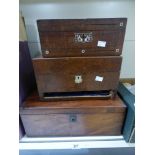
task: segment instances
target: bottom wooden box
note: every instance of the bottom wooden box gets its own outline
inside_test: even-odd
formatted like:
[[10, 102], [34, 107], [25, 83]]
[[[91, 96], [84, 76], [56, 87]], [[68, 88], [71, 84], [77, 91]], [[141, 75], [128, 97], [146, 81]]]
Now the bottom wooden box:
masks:
[[110, 135], [120, 135], [124, 120], [125, 117], [126, 107], [117, 95], [116, 100], [88, 100], [66, 101], [40, 101], [38, 94], [33, 94], [28, 98], [20, 108], [20, 114], [27, 136], [33, 137], [62, 136], [75, 136]]

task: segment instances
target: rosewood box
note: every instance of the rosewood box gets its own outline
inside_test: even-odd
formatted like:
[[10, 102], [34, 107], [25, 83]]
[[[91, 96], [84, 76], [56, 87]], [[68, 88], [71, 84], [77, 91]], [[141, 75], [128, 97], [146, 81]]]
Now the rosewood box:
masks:
[[41, 44], [41, 48], [43, 55], [43, 57], [57, 57], [88, 56], [104, 56], [102, 55], [111, 56], [116, 56], [121, 55], [124, 39], [127, 19], [125, 18], [103, 18], [98, 19], [56, 19], [42, 20], [38, 20], [37, 23], [40, 39]]
[[118, 85], [121, 67], [122, 59], [121, 55], [122, 51], [125, 33], [127, 18], [106, 18], [104, 19], [65, 19], [43, 20], [39, 20], [37, 21], [39, 36], [40, 36], [41, 50], [42, 55], [36, 58], [33, 58], [33, 64], [39, 95], [42, 100], [49, 99], [59, 98], [59, 99], [72, 93], [73, 94], [69, 96], [76, 96], [76, 98], [81, 97], [81, 95], [74, 95], [77, 93], [83, 94], [87, 94], [84, 97], [90, 97], [93, 92], [102, 91], [103, 97], [109, 97], [114, 98]]

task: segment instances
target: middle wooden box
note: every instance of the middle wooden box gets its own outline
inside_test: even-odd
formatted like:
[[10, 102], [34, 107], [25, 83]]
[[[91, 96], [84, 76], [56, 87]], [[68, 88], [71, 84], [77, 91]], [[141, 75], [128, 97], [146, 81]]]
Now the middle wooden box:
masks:
[[33, 63], [38, 89], [39, 94], [40, 98], [44, 98], [50, 96], [51, 94], [49, 93], [58, 93], [54, 95], [59, 95], [59, 93], [70, 92], [80, 92], [101, 91], [113, 91], [117, 89], [121, 67], [122, 57], [120, 56], [114, 57], [116, 56], [102, 56], [98, 57], [75, 57], [45, 58], [39, 57], [33, 59]]

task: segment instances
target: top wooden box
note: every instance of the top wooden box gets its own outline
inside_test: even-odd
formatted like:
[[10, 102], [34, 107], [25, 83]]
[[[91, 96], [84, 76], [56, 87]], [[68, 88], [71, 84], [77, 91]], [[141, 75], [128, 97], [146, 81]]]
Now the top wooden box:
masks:
[[38, 20], [37, 22], [40, 39], [41, 45], [42, 55], [47, 58], [50, 57], [59, 57], [94, 56], [118, 56], [122, 54], [122, 51], [124, 39], [127, 20], [127, 18], [106, 18], [104, 19], [62, 19]]

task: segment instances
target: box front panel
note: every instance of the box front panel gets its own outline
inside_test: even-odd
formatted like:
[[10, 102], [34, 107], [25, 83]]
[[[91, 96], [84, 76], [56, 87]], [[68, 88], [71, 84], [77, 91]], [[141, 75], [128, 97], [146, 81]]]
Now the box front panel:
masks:
[[85, 55], [89, 56], [102, 55], [121, 55], [122, 51], [126, 25], [126, 19], [90, 19], [88, 20], [42, 20], [38, 21], [38, 27], [41, 45], [41, 49], [44, 57], [48, 57], [69, 56], [81, 56]]
[[67, 114], [50, 114], [50, 113], [47, 115], [23, 115], [21, 116], [25, 129], [27, 137], [28, 136], [34, 137], [39, 136], [80, 136], [105, 135], [120, 135], [124, 118], [124, 113], [108, 113], [88, 114], [71, 114], [73, 113]]
[[[72, 56], [77, 56], [81, 54], [86, 55], [95, 55], [95, 53], [104, 53], [104, 51], [115, 54], [115, 55], [120, 54], [120, 51], [116, 51], [117, 47], [119, 43], [119, 32], [115, 31], [105, 31], [101, 32], [97, 31], [84, 32], [76, 31], [74, 32], [41, 32], [40, 34], [42, 46], [42, 51], [44, 56], [47, 57], [52, 56], [50, 57], [63, 56], [67, 56], [65, 55]], [[86, 35], [87, 37], [87, 33], [90, 38], [89, 34], [91, 34], [91, 39], [85, 42], [86, 38], [85, 39], [83, 35]]]
[[120, 71], [121, 63], [122, 60], [121, 57], [88, 57], [86, 58], [69, 58], [47, 59], [37, 59], [33, 60], [33, 66], [34, 64], [36, 78], [39, 92], [45, 93], [50, 92], [64, 92], [85, 91], [106, 90], [112, 90], [116, 89], [118, 84]]

